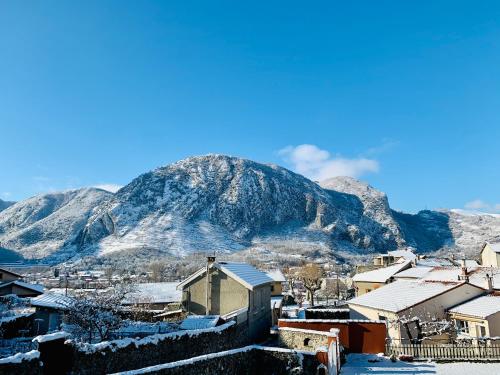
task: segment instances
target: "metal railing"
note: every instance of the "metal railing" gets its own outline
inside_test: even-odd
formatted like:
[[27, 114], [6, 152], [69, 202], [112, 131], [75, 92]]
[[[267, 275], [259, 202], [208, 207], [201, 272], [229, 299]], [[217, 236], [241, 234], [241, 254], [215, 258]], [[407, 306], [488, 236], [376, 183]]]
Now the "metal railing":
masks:
[[451, 343], [447, 344], [443, 343], [423, 343], [419, 344], [403, 343], [390, 343], [386, 344], [386, 355], [390, 356], [393, 355], [397, 356], [404, 355], [411, 356], [416, 359], [452, 360], [500, 360], [500, 342], [486, 342], [484, 343], [476, 342], [474, 343]]

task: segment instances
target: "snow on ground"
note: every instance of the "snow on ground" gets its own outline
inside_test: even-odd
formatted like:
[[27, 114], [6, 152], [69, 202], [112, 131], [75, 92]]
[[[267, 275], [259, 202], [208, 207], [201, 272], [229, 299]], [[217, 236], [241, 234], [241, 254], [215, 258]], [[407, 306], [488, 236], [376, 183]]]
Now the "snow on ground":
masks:
[[489, 375], [500, 374], [500, 363], [483, 363], [461, 362], [444, 363], [424, 362], [415, 362], [411, 363], [399, 361], [393, 362], [385, 357], [375, 355], [359, 354], [351, 354], [347, 356], [347, 361], [342, 367], [340, 375], [423, 375]]

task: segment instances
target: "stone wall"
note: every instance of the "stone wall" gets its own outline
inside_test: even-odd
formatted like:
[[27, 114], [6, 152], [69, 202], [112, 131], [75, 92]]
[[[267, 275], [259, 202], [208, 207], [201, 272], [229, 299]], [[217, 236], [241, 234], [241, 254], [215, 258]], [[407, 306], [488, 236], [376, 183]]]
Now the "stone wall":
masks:
[[232, 321], [221, 326], [204, 330], [184, 331], [149, 336], [139, 340], [133, 339], [125, 339], [96, 344], [73, 344], [73, 372], [80, 374], [102, 374], [130, 370], [189, 358], [202, 355], [226, 350], [243, 346], [247, 343], [247, 334], [243, 326], [237, 325]]
[[273, 375], [296, 374], [315, 374], [320, 363], [317, 359], [314, 354], [294, 351], [285, 349], [255, 346], [254, 345], [241, 348], [207, 355], [189, 359], [136, 370], [128, 373], [129, 375], [140, 374], [167, 375], [186, 375], [213, 374], [236, 375], [273, 374]]
[[26, 315], [23, 315], [6, 319], [0, 323], [0, 338], [9, 339], [21, 336], [20, 331], [24, 330], [31, 334], [34, 331], [33, 326], [33, 318], [34, 314], [30, 314]]
[[333, 328], [339, 329], [339, 337], [340, 343], [347, 352], [352, 353], [367, 353], [374, 354], [384, 352], [385, 348], [386, 334], [386, 325], [384, 321], [372, 320], [358, 320], [354, 319], [344, 320], [314, 319], [279, 319], [278, 324], [280, 329], [284, 327], [304, 329], [329, 332]]
[[42, 375], [42, 369], [39, 358], [40, 353], [37, 351], [32, 351], [27, 353], [19, 353], [13, 356], [1, 359], [0, 360], [0, 375]]
[[318, 347], [328, 347], [330, 334], [329, 332], [325, 332], [302, 329], [290, 328], [279, 328], [279, 345], [288, 348], [315, 352]]

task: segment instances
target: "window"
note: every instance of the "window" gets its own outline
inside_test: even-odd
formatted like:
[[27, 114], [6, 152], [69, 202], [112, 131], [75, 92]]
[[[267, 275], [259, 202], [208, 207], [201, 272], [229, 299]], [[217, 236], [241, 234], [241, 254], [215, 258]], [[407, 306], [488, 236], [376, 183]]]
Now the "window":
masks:
[[380, 320], [386, 321], [387, 319], [387, 317], [379, 314], [378, 317], [379, 321]]
[[457, 320], [457, 329], [462, 333], [469, 334], [469, 325], [468, 321]]
[[366, 289], [366, 292], [364, 293], [368, 293], [372, 291], [372, 289]]
[[303, 344], [304, 342], [304, 346], [309, 346], [310, 338], [305, 338]]
[[477, 325], [476, 328], [476, 336], [479, 337], [486, 337], [486, 327], [482, 325]]
[[274, 292], [274, 285], [271, 285], [271, 292]]

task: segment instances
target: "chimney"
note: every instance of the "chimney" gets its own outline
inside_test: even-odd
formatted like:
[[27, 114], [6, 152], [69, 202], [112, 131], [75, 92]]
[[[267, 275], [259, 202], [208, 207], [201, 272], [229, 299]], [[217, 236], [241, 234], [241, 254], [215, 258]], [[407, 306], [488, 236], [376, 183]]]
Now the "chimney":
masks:
[[460, 280], [464, 280], [465, 282], [469, 282], [469, 278], [467, 269], [466, 265], [466, 261], [464, 257], [462, 260], [461, 258], [461, 273], [459, 277]]
[[215, 262], [215, 255], [213, 256], [207, 256], [206, 275], [206, 305], [205, 307], [206, 315], [210, 314], [211, 291], [210, 274], [210, 269], [211, 265]]
[[493, 290], [493, 277], [491, 275], [487, 274], [486, 275], [485, 277], [486, 281], [486, 288], [488, 292], [492, 292]]

